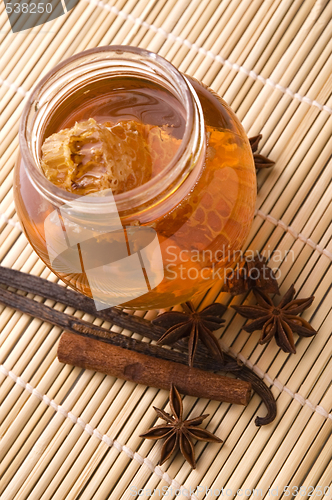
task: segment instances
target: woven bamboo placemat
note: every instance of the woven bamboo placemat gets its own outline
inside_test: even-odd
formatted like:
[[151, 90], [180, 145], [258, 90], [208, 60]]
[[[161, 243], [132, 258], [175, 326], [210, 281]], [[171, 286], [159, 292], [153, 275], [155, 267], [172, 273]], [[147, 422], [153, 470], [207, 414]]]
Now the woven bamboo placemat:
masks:
[[[56, 357], [59, 329], [0, 305], [1, 349], [1, 449], [2, 463], [1, 498], [42, 500], [97, 499], [127, 500], [139, 496], [145, 498], [216, 498], [223, 487], [223, 496], [261, 498], [282, 497], [286, 485], [293, 494], [302, 486], [301, 497], [325, 496], [332, 499], [332, 426], [331, 347], [332, 304], [331, 145], [332, 114], [331, 89], [331, 3], [325, 0], [123, 0], [115, 1], [81, 0], [75, 8], [58, 19], [32, 29], [12, 34], [3, 2], [0, 17], [2, 139], [0, 143], [1, 160], [0, 183], [0, 264], [57, 281], [55, 277], [38, 258], [22, 233], [16, 216], [12, 190], [13, 169], [18, 150], [18, 124], [27, 93], [42, 76], [60, 61], [80, 51], [100, 45], [127, 44], [149, 49], [165, 57], [181, 70], [201, 80], [223, 96], [237, 114], [249, 135], [263, 134], [261, 152], [277, 162], [273, 169], [258, 174], [257, 214], [245, 248], [272, 254], [270, 265], [279, 268], [282, 293], [294, 282], [300, 298], [315, 294], [315, 303], [303, 315], [318, 331], [317, 337], [296, 339], [297, 355], [286, 355], [272, 342], [264, 347], [258, 344], [259, 334], [250, 335], [241, 329], [245, 320], [229, 309], [226, 315], [227, 327], [217, 332], [225, 349], [229, 349], [258, 374], [272, 390], [277, 400], [278, 416], [272, 424], [258, 430], [253, 418], [264, 409], [255, 395], [247, 408], [190, 397], [184, 397], [184, 410], [195, 415], [209, 413], [207, 428], [225, 441], [223, 446], [198, 442], [195, 447], [198, 465], [193, 471], [179, 453], [161, 467], [157, 466], [160, 444], [142, 440], [138, 435], [155, 423], [153, 406], [164, 407], [168, 400], [168, 393], [59, 363]], [[203, 297], [201, 308], [217, 299], [227, 305], [240, 303], [245, 299], [221, 293], [218, 283]], [[144, 317], [153, 318], [158, 312], [149, 310]], [[63, 310], [63, 306], [48, 301], [47, 305]], [[136, 334], [125, 330], [124, 334], [142, 338]], [[66, 312], [83, 315], [67, 307]]]

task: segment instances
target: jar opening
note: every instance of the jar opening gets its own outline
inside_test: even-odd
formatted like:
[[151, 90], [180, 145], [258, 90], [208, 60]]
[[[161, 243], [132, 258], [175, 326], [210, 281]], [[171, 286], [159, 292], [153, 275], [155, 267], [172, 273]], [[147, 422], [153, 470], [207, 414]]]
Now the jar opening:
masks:
[[[161, 57], [145, 50], [126, 46], [112, 46], [93, 49], [76, 55], [61, 63], [45, 76], [33, 91], [24, 110], [20, 126], [20, 147], [27, 174], [38, 190], [55, 204], [61, 205], [77, 199], [78, 195], [65, 191], [51, 183], [43, 174], [40, 167], [41, 146], [55, 116], [73, 94], [82, 95], [86, 87], [97, 83], [102, 85], [110, 79], [133, 78], [138, 82], [142, 80], [148, 81], [170, 93], [179, 105], [179, 109], [185, 124], [180, 147], [166, 167], [154, 177], [142, 185], [114, 196], [119, 211], [130, 215], [161, 203], [187, 181], [190, 173], [195, 170], [197, 175], [191, 175], [191, 185], [197, 178], [205, 151], [205, 139], [203, 113], [197, 96], [189, 81], [168, 62]], [[96, 205], [99, 201], [96, 196]]]

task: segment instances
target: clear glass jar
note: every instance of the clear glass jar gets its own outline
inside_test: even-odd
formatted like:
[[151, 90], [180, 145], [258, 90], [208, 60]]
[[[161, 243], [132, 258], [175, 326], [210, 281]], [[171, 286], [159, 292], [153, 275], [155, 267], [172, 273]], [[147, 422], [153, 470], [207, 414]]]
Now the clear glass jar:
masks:
[[[206, 290], [217, 280], [223, 278], [223, 272], [240, 250], [249, 232], [253, 220], [256, 195], [256, 179], [253, 158], [247, 137], [239, 121], [224, 101], [207, 87], [190, 77], [182, 75], [168, 62], [156, 54], [137, 48], [122, 46], [112, 46], [92, 49], [74, 56], [60, 64], [44, 77], [31, 94], [23, 112], [20, 127], [20, 153], [15, 170], [14, 192], [17, 211], [24, 230], [31, 244], [40, 257], [65, 283], [89, 296], [95, 295], [84, 268], [70, 270], [70, 266], [62, 272], [52, 264], [47, 247], [45, 232], [45, 222], [50, 215], [78, 199], [78, 195], [66, 191], [51, 183], [44, 175], [41, 168], [41, 146], [46, 137], [59, 129], [58, 117], [77, 104], [81, 105], [92, 87], [102, 95], [105, 83], [117, 78], [130, 78], [138, 88], [142, 80], [172, 95], [172, 102], [178, 105], [184, 126], [182, 131], [180, 147], [165, 168], [143, 185], [110, 197], [115, 203], [123, 227], [149, 227], [157, 233], [162, 257], [164, 278], [156, 287], [135, 298], [124, 293], [121, 303], [127, 307], [147, 309], [168, 307], [190, 299], [194, 294]], [[102, 214], [108, 198], [104, 196], [95, 196], [79, 214], [89, 217], [91, 213]], [[99, 231], [95, 223], [93, 230]], [[99, 250], [97, 239], [95, 249]]]

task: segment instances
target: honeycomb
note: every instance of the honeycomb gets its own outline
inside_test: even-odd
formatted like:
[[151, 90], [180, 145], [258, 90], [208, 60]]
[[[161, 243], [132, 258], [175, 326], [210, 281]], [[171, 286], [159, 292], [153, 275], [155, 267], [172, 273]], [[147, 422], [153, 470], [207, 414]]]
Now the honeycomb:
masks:
[[84, 195], [105, 189], [112, 188], [113, 194], [123, 193], [147, 182], [152, 177], [152, 158], [146, 136], [146, 129], [144, 125], [134, 121], [124, 121], [106, 126], [97, 123], [93, 118], [86, 121], [76, 123], [72, 128], [65, 129], [48, 137], [42, 145], [42, 154], [41, 167], [46, 177], [54, 184], [61, 188], [76, 194]]

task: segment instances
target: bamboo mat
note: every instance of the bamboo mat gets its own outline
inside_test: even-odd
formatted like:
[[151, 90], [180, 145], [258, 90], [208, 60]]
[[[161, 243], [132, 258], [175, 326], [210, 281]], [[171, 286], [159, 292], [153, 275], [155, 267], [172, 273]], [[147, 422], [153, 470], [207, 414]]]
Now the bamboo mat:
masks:
[[[302, 315], [319, 331], [313, 338], [296, 338], [297, 355], [286, 355], [273, 342], [263, 346], [258, 344], [259, 333], [250, 335], [241, 329], [245, 320], [230, 309], [226, 312], [227, 327], [217, 332], [223, 347], [234, 353], [270, 385], [277, 400], [278, 416], [272, 424], [259, 429], [254, 425], [254, 417], [265, 412], [260, 400], [255, 394], [247, 408], [190, 397], [184, 397], [184, 410], [194, 416], [208, 412], [207, 427], [224, 441], [223, 446], [198, 442], [195, 447], [198, 465], [193, 471], [179, 453], [161, 467], [157, 466], [161, 442], [143, 441], [138, 435], [156, 422], [153, 406], [163, 408], [168, 402], [168, 393], [59, 363], [56, 357], [59, 329], [0, 305], [1, 349], [1, 413], [2, 499], [63, 500], [67, 499], [126, 500], [138, 498], [218, 498], [218, 490], [224, 489], [223, 496], [261, 498], [282, 497], [285, 486], [302, 497], [315, 496], [332, 498], [332, 388], [331, 383], [332, 313], [331, 134], [332, 128], [331, 29], [332, 4], [325, 0], [110, 0], [81, 0], [73, 10], [59, 18], [36, 28], [12, 35], [3, 2], [0, 17], [2, 138], [0, 144], [0, 264], [57, 281], [55, 277], [38, 258], [22, 233], [16, 216], [12, 189], [13, 169], [18, 149], [18, 125], [26, 95], [38, 80], [58, 62], [80, 51], [100, 45], [129, 44], [158, 52], [181, 70], [201, 80], [220, 94], [231, 105], [250, 136], [263, 133], [261, 153], [276, 161], [274, 168], [258, 174], [257, 214], [245, 247], [271, 254], [271, 265], [279, 268], [282, 294], [293, 282], [301, 298], [315, 294], [315, 304]], [[200, 308], [216, 300], [227, 305], [239, 304], [245, 299], [221, 293], [218, 283], [204, 296]], [[48, 300], [47, 304], [61, 311], [65, 308]], [[153, 318], [158, 312], [149, 310], [144, 317]], [[82, 313], [66, 308], [67, 312], [83, 317]], [[124, 331], [126, 335], [142, 338], [135, 333]]]

